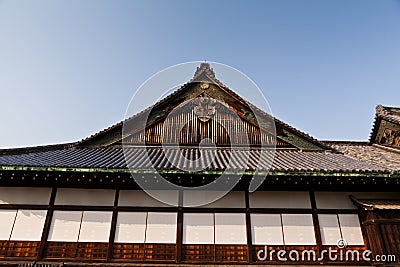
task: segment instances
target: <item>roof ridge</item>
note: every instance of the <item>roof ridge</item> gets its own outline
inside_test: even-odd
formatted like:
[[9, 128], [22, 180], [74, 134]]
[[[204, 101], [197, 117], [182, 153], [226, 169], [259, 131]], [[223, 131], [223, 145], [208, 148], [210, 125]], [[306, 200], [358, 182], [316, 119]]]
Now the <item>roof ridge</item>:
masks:
[[367, 145], [369, 144], [368, 141], [362, 141], [344, 140], [321, 140], [319, 141], [326, 144], [330, 144], [335, 145], [333, 144], [342, 145]]
[[395, 148], [390, 147], [381, 145], [379, 144], [372, 144], [373, 147], [377, 147], [377, 148], [391, 152], [400, 154], [400, 150], [399, 150]]

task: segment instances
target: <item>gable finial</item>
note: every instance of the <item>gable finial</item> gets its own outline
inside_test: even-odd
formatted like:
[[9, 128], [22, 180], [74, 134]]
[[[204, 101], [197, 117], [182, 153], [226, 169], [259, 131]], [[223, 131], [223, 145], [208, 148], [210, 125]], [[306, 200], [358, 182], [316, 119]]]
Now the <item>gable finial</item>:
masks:
[[212, 79], [216, 80], [215, 75], [213, 68], [212, 69], [210, 65], [205, 59], [205, 62], [202, 62], [199, 67], [198, 66], [193, 77], [191, 81], [194, 82], [213, 82], [213, 81], [209, 79]]

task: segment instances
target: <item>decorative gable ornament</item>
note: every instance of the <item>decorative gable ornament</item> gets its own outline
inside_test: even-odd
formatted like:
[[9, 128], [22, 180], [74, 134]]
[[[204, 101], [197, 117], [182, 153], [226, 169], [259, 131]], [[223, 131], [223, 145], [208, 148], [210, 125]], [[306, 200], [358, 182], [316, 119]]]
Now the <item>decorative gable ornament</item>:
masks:
[[200, 97], [194, 100], [197, 105], [195, 106], [194, 106], [193, 110], [195, 115], [200, 121], [205, 122], [209, 121], [215, 114], [216, 112], [216, 106], [217, 100], [206, 97]]

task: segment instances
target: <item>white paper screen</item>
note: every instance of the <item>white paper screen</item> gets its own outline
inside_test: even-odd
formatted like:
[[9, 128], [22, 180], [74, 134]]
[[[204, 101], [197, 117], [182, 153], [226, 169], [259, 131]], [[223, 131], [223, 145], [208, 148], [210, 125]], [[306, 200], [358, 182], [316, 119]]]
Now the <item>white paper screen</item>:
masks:
[[52, 189], [50, 188], [43, 188], [21, 187], [0, 187], [0, 204], [19, 204], [42, 205], [48, 205], [49, 203], [51, 193]]
[[246, 225], [245, 214], [220, 213], [215, 213], [215, 244], [247, 244], [246, 229]]
[[47, 211], [43, 210], [18, 210], [14, 226], [10, 240], [29, 241], [40, 241], [41, 239], [42, 233]]
[[214, 214], [204, 213], [185, 213], [183, 220], [183, 244], [214, 244]]
[[77, 242], [81, 223], [82, 215], [82, 211], [54, 211], [50, 229], [48, 239], [48, 241], [54, 241], [73, 242]]
[[0, 240], [9, 240], [14, 222], [17, 212], [16, 210], [0, 210]]
[[81, 228], [79, 236], [79, 242], [108, 242], [109, 240], [110, 228], [111, 226], [112, 212], [87, 211], [84, 211], [83, 215], [82, 220]]
[[196, 203], [206, 203], [208, 199], [218, 198], [213, 202], [206, 205], [200, 206], [200, 208], [245, 208], [245, 201], [244, 192], [236, 191], [232, 191], [220, 198], [217, 197], [224, 194], [224, 192], [216, 191], [184, 191], [183, 196], [185, 205], [190, 206], [196, 205]]
[[351, 195], [351, 193], [341, 192], [315, 192], [315, 196], [316, 204], [318, 209], [354, 209], [358, 208], [351, 202], [349, 195]]
[[283, 235], [281, 222], [281, 218], [280, 214], [251, 214], [251, 219], [252, 241], [253, 245], [283, 245]]
[[146, 222], [147, 218], [147, 212], [119, 212], [118, 215], [116, 230], [115, 235], [115, 242], [128, 243], [144, 243], [145, 241]]
[[337, 245], [338, 241], [342, 239], [337, 215], [335, 214], [319, 214], [318, 217], [320, 228], [322, 243], [324, 245]]
[[176, 243], [177, 219], [177, 213], [149, 212], [147, 222], [146, 243]]
[[349, 245], [364, 245], [364, 242], [362, 233], [361, 228], [359, 223], [359, 219], [357, 214], [339, 214], [339, 220], [343, 238], [347, 243]]
[[286, 245], [315, 245], [316, 243], [313, 222], [311, 214], [282, 214], [282, 218], [284, 234], [284, 240]]
[[65, 188], [61, 188], [57, 190], [55, 202], [56, 205], [73, 205], [96, 206], [113, 206], [114, 202], [115, 190], [91, 189], [85, 189]]
[[309, 194], [309, 192], [303, 191], [258, 191], [249, 194], [250, 208], [289, 208], [291, 209], [296, 208], [303, 208], [307, 209], [311, 208], [311, 204]]
[[[119, 206], [123, 206], [146, 207], [170, 207], [170, 205], [164, 203], [157, 200], [157, 196], [159, 199], [167, 199], [168, 203], [172, 203], [176, 205], [178, 204], [178, 195], [177, 191], [167, 190], [148, 190], [147, 193], [141, 190], [121, 190], [119, 196]], [[153, 194], [156, 198], [156, 199], [147, 194]]]

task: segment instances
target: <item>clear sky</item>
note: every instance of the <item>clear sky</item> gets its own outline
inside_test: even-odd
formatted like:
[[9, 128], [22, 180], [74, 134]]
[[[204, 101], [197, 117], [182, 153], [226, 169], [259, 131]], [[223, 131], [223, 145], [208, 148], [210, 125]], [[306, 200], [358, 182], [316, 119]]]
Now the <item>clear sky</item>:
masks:
[[276, 117], [319, 139], [348, 140], [368, 140], [376, 105], [400, 106], [400, 2], [385, 0], [348, 0], [206, 1], [60, 1], [0, 1], [0, 147], [18, 147], [78, 141], [123, 119], [126, 108], [135, 90], [152, 75], [169, 66], [188, 61], [205, 60], [227, 64], [245, 73], [263, 90]]

